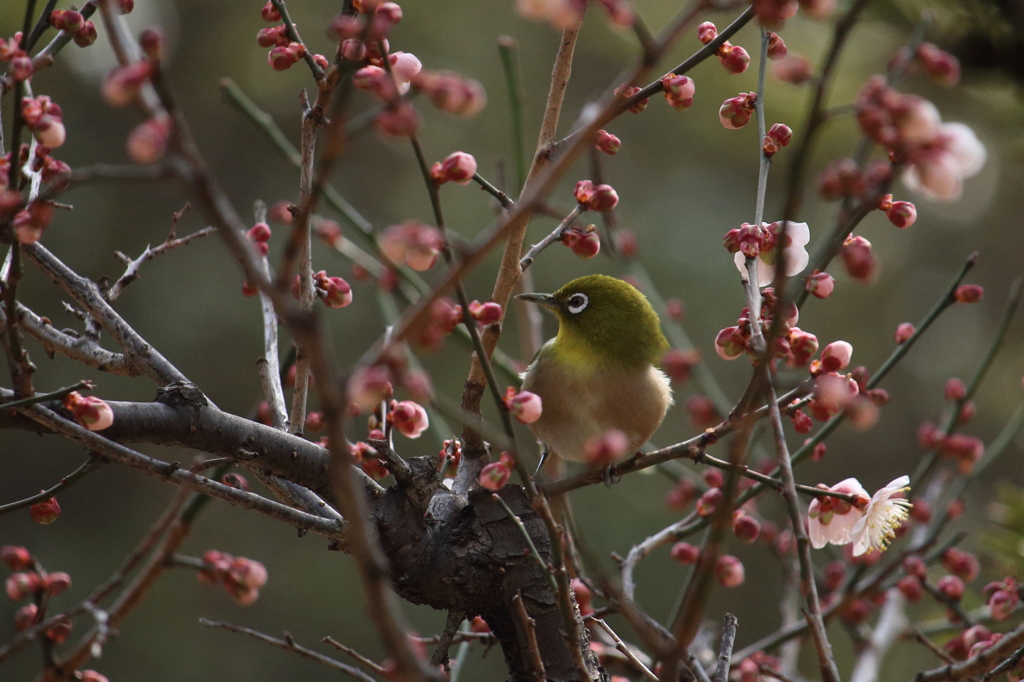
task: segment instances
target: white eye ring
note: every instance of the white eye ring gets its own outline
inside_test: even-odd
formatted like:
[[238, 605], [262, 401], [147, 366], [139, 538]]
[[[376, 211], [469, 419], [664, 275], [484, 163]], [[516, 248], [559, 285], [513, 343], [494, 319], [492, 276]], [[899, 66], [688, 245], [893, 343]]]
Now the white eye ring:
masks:
[[569, 298], [568, 309], [570, 313], [577, 314], [586, 308], [589, 302], [588, 297], [582, 293], [575, 293]]

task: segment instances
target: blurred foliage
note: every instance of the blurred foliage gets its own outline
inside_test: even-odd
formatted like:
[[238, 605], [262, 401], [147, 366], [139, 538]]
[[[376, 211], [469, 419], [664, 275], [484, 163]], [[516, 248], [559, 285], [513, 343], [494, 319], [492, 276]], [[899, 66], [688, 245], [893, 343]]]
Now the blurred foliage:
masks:
[[985, 536], [985, 543], [992, 553], [995, 573], [1008, 575], [1020, 579], [1024, 576], [1024, 489], [1008, 484], [1000, 484], [997, 488], [997, 500], [991, 503], [988, 510], [989, 518], [997, 527], [988, 531]]
[[[896, 325], [920, 320], [971, 251], [982, 257], [970, 280], [986, 287], [982, 303], [951, 308], [883, 384], [893, 398], [876, 427], [863, 433], [845, 425], [830, 440], [826, 459], [797, 469], [798, 480], [811, 485], [857, 475], [870, 491], [914, 467], [921, 453], [915, 435], [919, 422], [939, 416], [947, 377], [969, 378], [994, 332], [1011, 279], [1021, 274], [1024, 133], [1019, 74], [998, 62], [966, 59], [963, 84], [949, 91], [913, 74], [901, 87], [934, 101], [946, 119], [969, 123], [989, 149], [989, 161], [956, 204], [918, 204], [919, 220], [910, 230], [895, 230], [880, 213], [869, 216], [858, 230], [874, 244], [883, 270], [869, 287], [853, 281], [835, 264], [836, 291], [828, 301], [809, 300], [799, 323], [825, 343], [844, 338], [855, 346], [854, 363], [876, 368], [892, 350]], [[617, 218], [640, 237], [639, 256], [663, 297], [685, 301], [684, 325], [729, 398], [738, 398], [750, 374], [749, 363], [720, 361], [712, 346], [718, 330], [733, 323], [745, 302], [731, 258], [720, 245], [724, 232], [753, 217], [759, 143], [755, 126], [725, 132], [716, 115], [723, 99], [756, 88], [756, 64], [742, 75], [728, 76], [713, 58], [691, 72], [698, 88], [692, 109], [677, 113], [656, 96], [642, 115], [626, 114], [608, 127], [624, 141], [620, 153], [604, 162], [605, 177], [622, 196]], [[95, 666], [113, 680], [328, 679], [335, 675], [307, 661], [224, 632], [199, 629], [197, 617], [234, 621], [275, 635], [285, 628], [307, 647], [328, 634], [378, 660], [383, 654], [365, 617], [357, 578], [348, 557], [325, 551], [326, 542], [218, 502], [200, 514], [183, 551], [197, 556], [210, 547], [265, 562], [271, 577], [257, 604], [243, 610], [222, 592], [196, 584], [195, 576], [179, 570], [160, 581]], [[262, 1], [139, 0], [128, 20], [134, 31], [159, 23], [169, 35], [168, 78], [216, 177], [244, 216], [256, 200], [296, 199], [298, 174], [254, 125], [222, 100], [217, 81], [232, 77], [298, 144], [299, 90], [314, 86], [307, 70], [272, 71], [255, 39]], [[262, 349], [259, 305], [240, 295], [242, 275], [215, 237], [155, 259], [116, 304], [120, 313], [225, 410], [249, 415], [261, 394], [254, 364]], [[491, 101], [481, 117], [468, 121], [451, 119], [423, 104], [421, 138], [430, 160], [460, 149], [475, 154], [484, 175], [497, 181], [512, 176], [510, 118], [497, 48], [498, 37], [510, 34], [519, 44], [528, 143], [536, 135], [559, 35], [548, 27], [520, 20], [510, 0], [403, 2], [405, 18], [392, 34], [392, 49], [414, 52], [429, 69], [453, 69], [484, 83]], [[50, 527], [37, 526], [25, 514], [0, 517], [0, 543], [30, 546], [48, 568], [71, 572], [75, 585], [57, 604], [72, 604], [111, 572], [161, 511], [172, 492], [165, 483], [108, 466], [62, 494], [63, 517]], [[74, 211], [60, 212], [45, 237], [45, 245], [85, 277], [116, 277], [123, 269], [113, 250], [133, 255], [165, 237], [172, 215], [186, 199], [174, 184], [93, 183], [65, 194]], [[907, 39], [925, 7], [935, 7], [934, 42], [956, 49], [971, 31], [987, 31], [994, 46], [1020, 44], [1020, 34], [997, 3], [901, 0], [872, 3], [842, 57], [830, 104], [845, 105]], [[36, 93], [51, 95], [64, 109], [69, 142], [56, 155], [76, 168], [100, 162], [125, 163], [124, 138], [142, 119], [138, 110], [110, 110], [99, 97], [99, 83], [113, 62], [101, 33], [98, 44], [84, 50], [71, 46], [33, 80]], [[409, 218], [430, 219], [429, 201], [409, 145], [368, 133], [354, 138], [331, 181], [377, 229]], [[585, 488], [571, 495], [581, 531], [601, 571], [614, 571], [609, 552], [626, 553], [633, 544], [679, 518], [661, 502], [671, 483], [658, 474], [639, 474], [614, 486]], [[584, 105], [603, 92], [639, 53], [632, 33], [615, 30], [595, 10], [582, 30], [560, 130], [567, 133]], [[740, 616], [740, 647], [777, 628], [781, 570], [763, 545], [728, 547], [747, 564], [747, 583], [732, 591], [716, 590], [707, 608], [709, 622], [728, 609]], [[0, 502], [26, 497], [77, 467], [87, 454], [60, 439], [0, 432]], [[374, 283], [352, 280], [350, 264], [317, 244], [314, 264], [353, 282], [355, 303], [344, 311], [323, 311], [343, 368], [351, 364], [380, 336], [384, 322]], [[963, 429], [986, 440], [997, 434], [1023, 396], [1024, 325], [1017, 319], [977, 399], [977, 417]], [[152, 400], [152, 384], [95, 373], [60, 357], [51, 361], [31, 342], [39, 390], [52, 390], [88, 377], [99, 384], [98, 396], [123, 400]], [[656, 618], [665, 619], [687, 575], [661, 549], [638, 567], [638, 600]], [[536, 291], [550, 291], [577, 275], [598, 271], [619, 275], [629, 266], [604, 254], [586, 263], [555, 245], [533, 266]], [[1024, 484], [1021, 436], [967, 493], [967, 513], [957, 527], [979, 529], [996, 480]], [[442, 194], [450, 227], [469, 239], [491, 224], [495, 213], [487, 196], [474, 188], [445, 185]], [[452, 337], [440, 353], [422, 355], [438, 391], [457, 399], [469, 367], [468, 348]], [[767, 124], [786, 121], [800, 138], [809, 90], [769, 79], [766, 97]], [[60, 328], [78, 323], [61, 309], [61, 293], [30, 267], [19, 293], [25, 303]], [[781, 32], [791, 50], [819, 62], [831, 37], [830, 25], [797, 16]], [[331, 52], [323, 29], [341, 3], [293, 2], [289, 8], [313, 51]], [[859, 134], [851, 117], [832, 122], [813, 154], [810, 177], [833, 158], [851, 154]], [[810, 191], [799, 216], [811, 225], [812, 250], [831, 227], [836, 209]], [[779, 218], [791, 150], [782, 150], [773, 164], [765, 219]], [[908, 645], [886, 662], [886, 679], [901, 680], [934, 660]], [[501, 653], [473, 651], [463, 680], [503, 679]], [[675, 0], [637, 0], [638, 11], [655, 31], [680, 9]], [[661, 445], [695, 434], [684, 409], [676, 406], [655, 438]], [[465, 282], [471, 298], [488, 298], [498, 258], [491, 256]], [[39, 658], [29, 650], [0, 670], [3, 679], [31, 679]], [[424, 634], [440, 631], [445, 615], [406, 604], [413, 625]], [[667, 70], [700, 46], [691, 28], [658, 67]], [[0, 2], [0, 36], [20, 27], [23, 2]], [[553, 206], [569, 207], [572, 185], [590, 172], [581, 164], [552, 195]], [[831, 627], [840, 668], [848, 670], [854, 651], [840, 625]], [[437, 449], [433, 436], [397, 444], [404, 456]], [[196, 453], [143, 445], [146, 454], [187, 463]], [[500, 347], [522, 361], [513, 314]], [[526, 239], [533, 243], [556, 226], [552, 219], [536, 216]], [[732, 40], [756, 56], [757, 28], [749, 25]], [[10, 604], [0, 609], [0, 642], [13, 635]], [[183, 218], [179, 235], [206, 226], [195, 209]], [[782, 521], [779, 501], [766, 496], [761, 513]], [[677, 406], [696, 390], [692, 384], [676, 390]], [[374, 105], [357, 92], [352, 112]], [[736, 13], [709, 16], [723, 27]], [[964, 545], [977, 551], [981, 534], [973, 534]], [[272, 258], [280, 257], [280, 237], [272, 239]], [[612, 617], [611, 625], [628, 634], [626, 623]], [[1, 102], [8, 127], [12, 101]]]

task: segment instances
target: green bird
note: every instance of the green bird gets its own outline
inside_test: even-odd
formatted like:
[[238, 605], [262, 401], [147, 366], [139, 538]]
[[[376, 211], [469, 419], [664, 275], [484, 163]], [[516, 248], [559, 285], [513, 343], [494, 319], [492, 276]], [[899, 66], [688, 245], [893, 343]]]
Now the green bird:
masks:
[[585, 444], [615, 428], [625, 434], [628, 445], [625, 453], [635, 453], [656, 431], [673, 401], [669, 380], [658, 366], [668, 346], [655, 311], [642, 293], [625, 281], [605, 275], [589, 275], [571, 281], [553, 294], [519, 294], [517, 298], [539, 304], [554, 313], [559, 323], [558, 335], [543, 345], [524, 374], [523, 390], [537, 394], [542, 400], [542, 415], [530, 427], [536, 437], [552, 452], [568, 460], [587, 461]]

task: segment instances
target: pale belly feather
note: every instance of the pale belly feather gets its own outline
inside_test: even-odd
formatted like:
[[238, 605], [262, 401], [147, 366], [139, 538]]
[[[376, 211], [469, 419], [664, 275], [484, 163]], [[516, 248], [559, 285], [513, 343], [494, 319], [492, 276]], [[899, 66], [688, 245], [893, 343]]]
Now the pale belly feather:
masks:
[[660, 370], [652, 366], [642, 371], [607, 369], [594, 369], [581, 374], [575, 371], [569, 372], [559, 363], [542, 353], [526, 372], [523, 388], [540, 396], [543, 404], [542, 416], [529, 427], [538, 439], [561, 457], [575, 461], [585, 461], [584, 446], [588, 440], [614, 428], [625, 433], [630, 443], [629, 453], [634, 452], [651, 437], [662, 421], [672, 401], [668, 379]]

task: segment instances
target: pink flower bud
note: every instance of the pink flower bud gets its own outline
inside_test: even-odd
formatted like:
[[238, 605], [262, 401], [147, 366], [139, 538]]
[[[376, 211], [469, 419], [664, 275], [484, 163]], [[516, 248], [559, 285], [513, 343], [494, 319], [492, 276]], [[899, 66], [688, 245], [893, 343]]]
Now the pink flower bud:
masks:
[[713, 515], [724, 498], [723, 491], [719, 488], [710, 488], [697, 500], [696, 510], [699, 516], [706, 517]]
[[794, 54], [790, 54], [781, 58], [773, 64], [773, 74], [778, 80], [795, 85], [801, 85], [811, 80], [813, 72], [813, 67], [809, 59], [802, 55]]
[[362, 410], [367, 411], [375, 409], [382, 401], [390, 397], [393, 392], [393, 388], [384, 370], [376, 366], [361, 367], [354, 370], [348, 382], [347, 391], [348, 400], [354, 403]]
[[49, 574], [43, 582], [43, 589], [53, 597], [69, 589], [71, 585], [71, 577], [65, 572], [54, 572]]
[[393, 26], [400, 22], [403, 16], [403, 10], [396, 2], [384, 2], [377, 6], [374, 12], [375, 22], [375, 27], [381, 27], [386, 26], [388, 30]]
[[46, 501], [35, 504], [30, 507], [30, 515], [33, 520], [42, 525], [48, 525], [54, 522], [59, 517], [61, 510], [59, 505], [53, 496]]
[[851, 278], [862, 281], [867, 281], [873, 278], [878, 269], [878, 263], [872, 252], [870, 243], [862, 237], [849, 237], [842, 247], [841, 255], [848, 274]]
[[685, 110], [691, 106], [695, 92], [695, 82], [687, 76], [683, 76], [670, 73], [663, 77], [661, 81], [664, 91], [665, 98], [669, 105], [678, 110]]
[[[629, 99], [641, 92], [642, 88], [634, 86], [628, 86], [624, 84], [618, 87], [614, 92], [615, 95], [623, 99]], [[640, 113], [644, 111], [648, 104], [648, 98], [643, 98], [630, 106], [629, 109], [632, 113]]]
[[816, 271], [808, 278], [806, 288], [811, 294], [818, 298], [824, 299], [829, 297], [834, 290], [835, 282], [834, 278], [826, 272]]
[[959, 601], [962, 597], [965, 590], [965, 586], [963, 582], [959, 577], [952, 575], [946, 575], [935, 584], [940, 593], [948, 599], [955, 601]]
[[76, 392], [71, 392], [63, 398], [63, 406], [72, 413], [75, 420], [81, 425], [92, 431], [99, 431], [107, 428], [113, 424], [114, 414], [109, 405], [104, 401], [93, 396], [82, 396]]
[[142, 31], [139, 37], [139, 44], [144, 54], [151, 59], [158, 60], [163, 57], [165, 41], [164, 35], [160, 29], [154, 28], [150, 28]]
[[699, 25], [697, 29], [697, 34], [699, 41], [706, 45], [713, 41], [718, 36], [717, 28], [714, 23], [707, 21]]
[[351, 38], [343, 41], [341, 49], [343, 57], [349, 61], [360, 62], [366, 59], [367, 51], [365, 44], [360, 39]]
[[482, 325], [487, 325], [499, 322], [502, 318], [503, 311], [501, 305], [497, 303], [489, 301], [481, 304], [479, 301], [472, 301], [469, 306], [470, 315]]
[[953, 377], [946, 382], [944, 390], [944, 397], [947, 402], [952, 402], [962, 400], [966, 397], [966, 389], [963, 383], [960, 379]]
[[267, 58], [268, 63], [275, 71], [282, 71], [290, 69], [301, 57], [297, 54], [295, 50], [290, 49], [290, 45], [286, 46], [279, 45], [271, 49]]
[[737, 96], [726, 100], [719, 109], [719, 117], [720, 121], [725, 128], [731, 130], [736, 130], [746, 125], [749, 121], [754, 110], [754, 103], [756, 100], [756, 93], [741, 93]]
[[459, 151], [451, 154], [445, 158], [441, 164], [441, 170], [444, 174], [446, 179], [461, 185], [469, 184], [477, 171], [477, 162], [473, 156], [464, 152]]
[[[109, 682], [108, 678], [94, 670], [85, 670], [81, 672], [81, 682]], [[121, 0], [122, 6], [126, 4], [133, 4], [134, 0]]]
[[13, 574], [8, 577], [5, 583], [5, 590], [8, 597], [11, 601], [19, 601], [32, 595], [36, 592], [41, 589], [41, 582], [39, 576], [33, 572], [19, 572]]
[[170, 136], [172, 125], [171, 120], [164, 116], [158, 116], [149, 119], [136, 127], [128, 137], [126, 144], [127, 153], [134, 162], [140, 164], [151, 164], [163, 157]]
[[598, 234], [594, 226], [590, 225], [586, 230], [575, 228], [566, 229], [562, 234], [561, 238], [561, 242], [568, 247], [580, 258], [584, 260], [588, 260], [596, 256], [600, 251], [601, 242]]
[[260, 222], [253, 226], [246, 234], [249, 239], [255, 242], [267, 242], [272, 235], [270, 227], [264, 222]]
[[542, 402], [540, 396], [528, 391], [522, 391], [517, 393], [513, 387], [507, 389], [504, 401], [507, 408], [514, 417], [522, 423], [529, 424], [536, 422], [542, 415]]
[[381, 248], [387, 256], [397, 263], [405, 262], [410, 268], [419, 271], [424, 271], [433, 267], [444, 245], [444, 238], [440, 231], [435, 228], [416, 221], [407, 221], [400, 224], [390, 226], [385, 229], [381, 242]]
[[121, 107], [128, 105], [134, 100], [144, 82], [148, 80], [152, 73], [153, 65], [148, 61], [140, 61], [116, 68], [107, 75], [102, 86], [102, 94], [105, 100], [110, 106]]
[[770, 60], [777, 61], [782, 59], [787, 56], [788, 52], [787, 46], [781, 37], [777, 34], [773, 32], [768, 32], [768, 48], [767, 55]]
[[732, 529], [735, 536], [739, 539], [749, 544], [757, 540], [761, 532], [761, 525], [758, 520], [742, 511], [743, 510], [736, 510], [733, 515], [732, 522]]
[[917, 218], [917, 212], [914, 204], [906, 201], [895, 201], [886, 211], [886, 216], [892, 224], [901, 229], [907, 228], [914, 224]]
[[684, 542], [678, 542], [670, 549], [670, 556], [673, 560], [682, 565], [691, 565], [696, 563], [700, 555], [700, 550], [691, 544]]
[[979, 302], [983, 299], [984, 289], [980, 285], [972, 284], [960, 285], [954, 292], [954, 298], [957, 302], [970, 304]]
[[391, 98], [394, 93], [388, 89], [390, 87], [393, 91], [394, 83], [388, 76], [385, 70], [378, 66], [370, 65], [359, 69], [354, 73], [352, 82], [355, 87], [372, 92], [382, 99], [386, 100]]
[[945, 569], [954, 575], [966, 582], [970, 582], [976, 579], [980, 572], [980, 563], [978, 559], [974, 554], [954, 548], [949, 548], [942, 556], [942, 564]]
[[11, 571], [16, 573], [27, 569], [32, 566], [32, 558], [31, 554], [27, 548], [19, 546], [8, 545], [0, 548], [0, 562]]
[[261, 15], [264, 20], [269, 23], [275, 23], [281, 21], [282, 17], [276, 7], [268, 0], [261, 10]]
[[928, 75], [942, 85], [950, 87], [955, 85], [959, 82], [961, 74], [961, 67], [957, 58], [929, 43], [922, 43], [917, 50], [917, 56]]
[[[81, 29], [85, 24], [85, 19], [81, 13], [75, 10], [70, 9], [65, 11], [54, 11], [50, 17], [50, 22], [54, 27], [71, 33], [75, 33]], [[60, 14], [59, 20], [55, 21], [55, 15]]]
[[[840, 617], [846, 622], [854, 626], [859, 625], [868, 619], [871, 612], [871, 604], [866, 599], [856, 598], [845, 603], [840, 609]], [[868, 555], [872, 554], [881, 554], [877, 552], [869, 552]]]
[[809, 433], [813, 426], [813, 421], [807, 414], [797, 409], [792, 415], [791, 418], [793, 423], [794, 429], [797, 433], [804, 434]]
[[31, 603], [23, 606], [16, 611], [14, 618], [14, 627], [19, 632], [25, 631], [35, 623], [38, 613], [38, 605]]
[[390, 63], [392, 74], [395, 80], [399, 85], [399, 92], [403, 93], [408, 90], [408, 85], [413, 79], [422, 69], [422, 63], [415, 55], [401, 51], [389, 54], [388, 59]]
[[425, 409], [420, 405], [412, 401], [392, 402], [390, 417], [396, 429], [405, 436], [412, 439], [417, 438], [429, 427], [429, 419]]
[[495, 492], [503, 488], [508, 481], [511, 475], [511, 469], [503, 462], [499, 461], [490, 463], [483, 467], [479, 476], [478, 481], [481, 486], [486, 489]]
[[894, 334], [894, 339], [897, 345], [901, 345], [911, 338], [916, 332], [916, 329], [913, 324], [906, 322], [899, 324]]
[[992, 618], [997, 621], [1004, 621], [1010, 618], [1018, 606], [1020, 599], [1017, 591], [996, 590], [992, 593], [987, 602], [990, 612]]
[[827, 345], [822, 352], [821, 363], [821, 369], [825, 372], [834, 372], [846, 368], [850, 361], [852, 354], [852, 345], [844, 341], [837, 341]]
[[92, 21], [88, 20], [75, 33], [73, 39], [77, 46], [84, 48], [90, 46], [96, 41], [98, 36], [96, 27]]
[[688, 380], [692, 368], [699, 364], [701, 359], [701, 355], [699, 351], [695, 350], [686, 351], [679, 349], [670, 349], [663, 357], [661, 363], [661, 368], [674, 384], [683, 384]]
[[896, 586], [907, 601], [914, 603], [920, 600], [924, 594], [924, 589], [919, 578], [915, 576], [907, 575], [902, 578], [898, 581]]
[[741, 561], [736, 557], [729, 555], [724, 555], [719, 558], [715, 568], [715, 575], [719, 582], [723, 587], [730, 588], [737, 587], [743, 583], [745, 579], [744, 567]]
[[827, 445], [824, 443], [818, 443], [814, 448], [811, 455], [811, 460], [817, 462], [822, 461], [827, 453]]
[[482, 634], [490, 633], [491, 631], [489, 626], [484, 619], [479, 616], [475, 616], [472, 620], [469, 627], [471, 632]]
[[118, 6], [121, 14], [127, 14], [132, 12], [134, 8], [134, 0], [118, 0]]
[[740, 331], [738, 327], [728, 327], [721, 330], [717, 336], [715, 342], [715, 348], [720, 357], [726, 360], [731, 360], [735, 359], [745, 352], [745, 346], [739, 334]]
[[750, 63], [750, 57], [746, 50], [739, 46], [734, 46], [726, 42], [719, 47], [719, 58], [722, 65], [732, 74], [740, 74], [746, 71]]
[[351, 304], [353, 299], [352, 289], [350, 285], [341, 277], [334, 276], [327, 279], [323, 288], [325, 294], [321, 300], [329, 307], [334, 308], [344, 308]]
[[604, 130], [600, 130], [595, 141], [595, 147], [597, 150], [610, 155], [615, 155], [622, 145], [620, 139]]
[[793, 134], [791, 129], [784, 124], [778, 123], [772, 125], [765, 138], [763, 146], [765, 156], [772, 156], [782, 148], [788, 145], [792, 139]]
[[724, 484], [724, 476], [720, 470], [712, 468], [704, 470], [702, 477], [709, 488], [721, 488]]
[[617, 429], [610, 429], [602, 435], [588, 439], [584, 445], [584, 453], [586, 461], [591, 467], [599, 468], [608, 465], [628, 453], [629, 445], [628, 437], [621, 431]]
[[401, 101], [393, 106], [387, 108], [378, 115], [375, 121], [376, 128], [383, 133], [395, 137], [409, 137], [417, 131], [419, 126], [419, 118], [414, 107], [409, 102]]
[[685, 408], [689, 415], [694, 428], [702, 430], [708, 428], [717, 424], [721, 417], [713, 401], [706, 396], [697, 394], [688, 398], [685, 404]]

